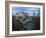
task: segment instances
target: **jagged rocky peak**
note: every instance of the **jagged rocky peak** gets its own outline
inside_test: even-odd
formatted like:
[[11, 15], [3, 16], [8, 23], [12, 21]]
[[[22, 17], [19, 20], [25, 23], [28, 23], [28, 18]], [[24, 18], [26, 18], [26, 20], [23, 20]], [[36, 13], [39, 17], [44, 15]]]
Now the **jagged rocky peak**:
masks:
[[18, 13], [16, 13], [16, 19], [20, 21], [21, 23], [25, 23], [29, 21], [30, 20], [29, 17], [28, 13], [22, 12]]

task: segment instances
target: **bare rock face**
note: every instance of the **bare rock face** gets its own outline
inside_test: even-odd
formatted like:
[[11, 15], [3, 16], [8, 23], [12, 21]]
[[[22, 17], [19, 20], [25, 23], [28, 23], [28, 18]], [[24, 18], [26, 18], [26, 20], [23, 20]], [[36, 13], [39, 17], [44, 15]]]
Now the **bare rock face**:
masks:
[[20, 22], [24, 24], [29, 21], [31, 21], [31, 19], [28, 14], [29, 13], [17, 13], [16, 15], [16, 19], [20, 21]]
[[24, 29], [23, 30], [25, 29], [30, 30], [32, 29], [32, 22], [31, 24], [32, 19], [31, 16], [28, 15], [28, 13], [17, 13], [16, 16], [16, 20], [20, 20], [18, 21], [22, 24], [18, 27], [23, 27], [20, 29]]

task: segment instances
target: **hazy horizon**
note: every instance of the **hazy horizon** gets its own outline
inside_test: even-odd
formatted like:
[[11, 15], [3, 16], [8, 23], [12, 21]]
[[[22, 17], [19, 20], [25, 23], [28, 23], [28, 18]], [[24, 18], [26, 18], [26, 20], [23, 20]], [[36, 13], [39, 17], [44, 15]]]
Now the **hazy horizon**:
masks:
[[14, 7], [13, 5], [12, 10], [12, 15], [15, 16], [16, 14], [17, 13], [24, 12], [29, 14], [29, 16], [40, 16], [40, 8], [30, 7]]

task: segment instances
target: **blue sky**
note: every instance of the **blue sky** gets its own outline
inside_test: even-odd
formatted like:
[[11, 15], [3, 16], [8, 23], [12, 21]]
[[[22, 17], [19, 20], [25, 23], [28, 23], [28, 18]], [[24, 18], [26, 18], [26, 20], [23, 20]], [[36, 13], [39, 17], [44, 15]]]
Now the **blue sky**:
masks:
[[17, 13], [24, 12], [29, 14], [29, 16], [39, 16], [40, 14], [40, 8], [30, 7], [19, 7], [13, 6], [12, 9], [12, 15], [15, 16], [16, 14]]

